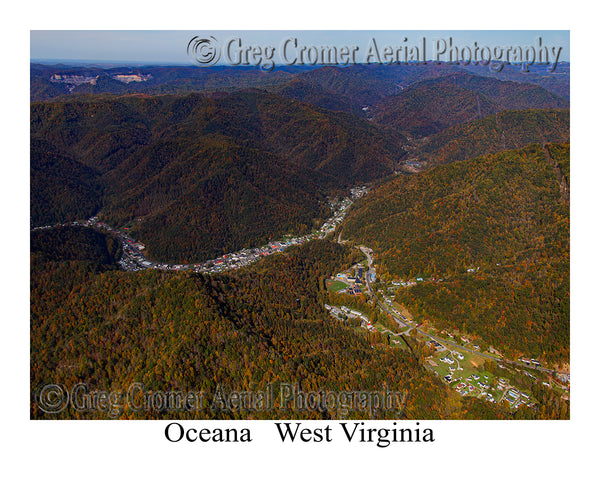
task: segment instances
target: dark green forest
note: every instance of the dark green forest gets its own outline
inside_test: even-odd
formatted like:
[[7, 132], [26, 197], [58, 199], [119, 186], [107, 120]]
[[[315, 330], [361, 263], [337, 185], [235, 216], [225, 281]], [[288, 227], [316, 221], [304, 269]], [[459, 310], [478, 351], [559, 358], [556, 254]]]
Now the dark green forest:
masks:
[[83, 226], [70, 226], [37, 230], [32, 231], [30, 237], [31, 263], [32, 269], [50, 262], [78, 261], [89, 265], [115, 269], [117, 261], [121, 253], [121, 245], [119, 240], [111, 236]]

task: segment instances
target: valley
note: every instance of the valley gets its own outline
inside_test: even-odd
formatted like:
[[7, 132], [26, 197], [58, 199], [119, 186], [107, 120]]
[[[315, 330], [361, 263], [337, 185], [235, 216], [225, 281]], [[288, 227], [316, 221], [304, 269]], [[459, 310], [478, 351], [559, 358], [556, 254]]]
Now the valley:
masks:
[[[298, 384], [301, 390], [359, 391], [385, 388], [410, 392], [403, 418], [556, 419], [570, 417], [570, 282], [570, 118], [567, 74], [549, 78], [533, 69], [527, 77], [508, 70], [501, 76], [480, 75], [476, 70], [445, 64], [406, 68], [358, 65], [348, 67], [284, 68], [260, 76], [251, 68], [126, 67], [108, 68], [31, 65], [31, 384], [85, 382], [97, 389], [122, 388], [136, 381], [150, 389], [211, 390], [264, 390], [282, 384]], [[339, 411], [291, 411], [275, 404], [276, 412], [197, 411], [191, 419], [281, 418], [332, 419]], [[123, 411], [120, 418], [165, 418], [161, 412]], [[102, 418], [101, 412], [63, 411], [58, 418]], [[396, 418], [391, 411], [355, 412], [356, 418]], [[49, 418], [32, 400], [31, 418]]]

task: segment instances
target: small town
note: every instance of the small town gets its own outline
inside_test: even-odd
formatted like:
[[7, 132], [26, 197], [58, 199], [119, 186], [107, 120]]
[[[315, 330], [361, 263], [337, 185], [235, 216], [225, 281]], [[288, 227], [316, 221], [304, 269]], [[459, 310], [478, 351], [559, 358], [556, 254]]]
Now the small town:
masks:
[[139, 271], [147, 269], [156, 269], [166, 271], [191, 271], [210, 274], [240, 268], [253, 263], [266, 256], [282, 251], [291, 246], [299, 245], [314, 239], [322, 239], [334, 232], [336, 228], [343, 220], [354, 201], [366, 194], [369, 189], [365, 186], [361, 186], [350, 189], [350, 196], [340, 200], [330, 200], [329, 206], [333, 214], [319, 229], [307, 235], [295, 237], [291, 235], [263, 246], [250, 249], [243, 249], [202, 263], [188, 264], [173, 264], [157, 262], [149, 259], [144, 255], [145, 245], [131, 237], [129, 234], [114, 228], [99, 220], [98, 214], [87, 220], [37, 227], [31, 230], [36, 230], [69, 226], [81, 226], [97, 228], [116, 236], [120, 239], [123, 252], [118, 264], [124, 271]]

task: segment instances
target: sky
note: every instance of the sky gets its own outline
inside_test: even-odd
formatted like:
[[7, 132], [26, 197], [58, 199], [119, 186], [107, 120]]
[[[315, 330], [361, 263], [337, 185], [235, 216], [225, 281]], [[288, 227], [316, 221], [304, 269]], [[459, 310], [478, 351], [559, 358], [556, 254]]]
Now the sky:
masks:
[[[525, 47], [538, 45], [538, 38], [542, 38], [543, 45], [550, 47], [562, 47], [559, 61], [570, 61], [570, 33], [566, 30], [494, 30], [457, 30], [453, 31], [433, 30], [405, 30], [397, 31], [375, 30], [346, 31], [342, 30], [266, 31], [255, 30], [237, 31], [214, 30], [210, 31], [168, 30], [145, 31], [139, 30], [30, 30], [30, 59], [35, 60], [50, 61], [59, 59], [72, 61], [149, 64], [180, 64], [189, 65], [192, 61], [187, 53], [187, 45], [193, 37], [204, 38], [215, 37], [222, 52], [230, 39], [240, 38], [244, 47], [272, 47], [276, 48], [275, 63], [281, 63], [280, 53], [284, 39], [297, 37], [299, 46], [338, 46], [359, 47], [360, 54], [366, 54], [374, 37], [380, 51], [386, 44], [393, 47], [422, 45], [422, 39], [426, 38], [426, 54], [428, 61], [433, 58], [435, 48], [442, 40], [449, 46], [449, 38], [458, 48], [468, 47], [473, 51], [475, 41], [478, 46], [496, 47], [517, 46]], [[227, 64], [225, 56], [221, 55], [218, 64]]]

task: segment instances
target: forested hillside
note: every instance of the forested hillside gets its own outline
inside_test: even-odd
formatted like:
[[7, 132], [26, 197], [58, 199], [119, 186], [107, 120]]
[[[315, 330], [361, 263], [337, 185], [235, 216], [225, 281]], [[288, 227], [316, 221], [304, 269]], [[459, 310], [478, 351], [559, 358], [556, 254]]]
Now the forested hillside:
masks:
[[35, 226], [52, 224], [84, 218], [88, 218], [98, 212], [102, 204], [102, 197], [103, 189], [98, 172], [60, 151], [50, 143], [40, 138], [32, 138], [30, 148], [30, 212], [31, 224]]
[[409, 87], [400, 94], [385, 99], [375, 107], [374, 120], [377, 124], [389, 127], [416, 136], [427, 136], [440, 131], [451, 126], [472, 120], [481, 116], [486, 116], [494, 112], [498, 111], [499, 107], [487, 98], [469, 90], [451, 85], [419, 85]]
[[[71, 385], [84, 381], [90, 389], [126, 390], [131, 383], [141, 382], [147, 390], [217, 391], [263, 389], [269, 384], [292, 383], [305, 390], [324, 389], [329, 391], [380, 390], [385, 386], [392, 391], [409, 390], [409, 397], [404, 416], [408, 418], [497, 418], [511, 414], [474, 399], [462, 399], [427, 372], [410, 353], [388, 347], [384, 337], [347, 326], [331, 318], [323, 307], [318, 280], [349, 264], [356, 256], [350, 249], [331, 242], [312, 242], [287, 254], [270, 257], [250, 270], [214, 277], [179, 274], [167, 274], [151, 271], [136, 274], [114, 271], [95, 273], [77, 262], [39, 262], [32, 277], [31, 336], [31, 384], [33, 393], [38, 384], [47, 382]], [[178, 415], [185, 418], [332, 418], [337, 412], [317, 412], [279, 411], [234, 413], [208, 409]], [[66, 409], [58, 418], [107, 418], [103, 412], [79, 413]], [[124, 418], [162, 418], [160, 411], [126, 412]], [[397, 412], [375, 412], [375, 418], [397, 418]], [[33, 401], [31, 408], [33, 418], [44, 416]], [[370, 418], [367, 412], [355, 412], [353, 418]]]
[[400, 290], [398, 296], [409, 310], [443, 328], [457, 327], [466, 332], [472, 332], [494, 345], [514, 354], [525, 353], [559, 363], [568, 360], [569, 350], [569, 209], [561, 172], [568, 163], [568, 146], [548, 146], [547, 150], [538, 144], [521, 149], [441, 166], [417, 175], [402, 175], [382, 185], [362, 200], [343, 227], [343, 236], [372, 247], [378, 255], [379, 266], [385, 278], [426, 279], [414, 287]]
[[[118, 227], [126, 225], [147, 244], [150, 257], [166, 261], [200, 261], [228, 251], [261, 244], [288, 233], [303, 234], [320, 224], [329, 214], [326, 197], [342, 193], [341, 189], [390, 174], [404, 154], [400, 146], [401, 137], [381, 133], [373, 126], [348, 114], [330, 112], [264, 92], [250, 91], [206, 97], [201, 95], [173, 96], [78, 97], [65, 102], [35, 103], [31, 105], [32, 165], [35, 191], [32, 195], [32, 224], [38, 225], [64, 218], [85, 218], [100, 210], [103, 219]], [[50, 170], [47, 164], [52, 164], [53, 182], [41, 181]], [[50, 154], [62, 161], [49, 162]], [[83, 180], [78, 183], [71, 180], [74, 175]], [[77, 195], [81, 189], [91, 193]]]
[[531, 83], [502, 80], [488, 76], [474, 75], [463, 72], [457, 72], [439, 78], [423, 80], [422, 85], [438, 86], [445, 85], [453, 85], [483, 95], [499, 105], [504, 109], [545, 108], [566, 108], [570, 105], [568, 99], [553, 93], [540, 86]]
[[116, 263], [120, 254], [121, 246], [118, 240], [110, 236], [86, 227], [72, 227], [64, 227], [36, 230], [31, 232], [30, 246], [31, 256], [31, 266], [35, 268], [40, 267], [49, 262], [58, 262], [77, 261], [94, 267], [98, 266], [104, 269], [117, 269]]

